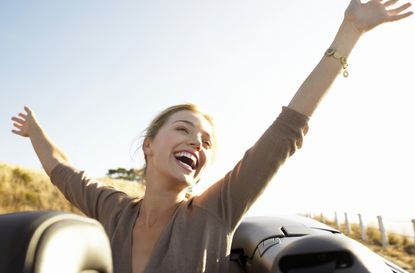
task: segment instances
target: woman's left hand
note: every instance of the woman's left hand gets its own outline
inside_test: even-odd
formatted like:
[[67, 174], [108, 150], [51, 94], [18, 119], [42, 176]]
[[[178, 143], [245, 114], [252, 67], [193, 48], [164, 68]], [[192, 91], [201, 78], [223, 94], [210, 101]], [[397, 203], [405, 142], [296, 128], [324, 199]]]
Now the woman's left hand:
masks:
[[407, 10], [412, 4], [408, 2], [399, 6], [392, 8], [393, 5], [397, 4], [400, 0], [390, 0], [386, 1], [376, 0], [371, 0], [363, 4], [360, 0], [352, 0], [349, 5], [345, 12], [345, 20], [353, 24], [358, 31], [362, 33], [366, 32], [383, 23], [388, 22], [400, 20], [409, 16], [413, 14], [413, 12]]

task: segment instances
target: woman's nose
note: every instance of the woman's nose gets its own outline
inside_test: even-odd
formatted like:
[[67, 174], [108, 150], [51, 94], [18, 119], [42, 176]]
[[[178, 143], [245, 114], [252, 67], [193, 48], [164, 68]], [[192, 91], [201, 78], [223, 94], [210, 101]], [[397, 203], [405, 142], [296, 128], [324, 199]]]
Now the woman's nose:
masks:
[[200, 151], [202, 146], [202, 141], [200, 137], [196, 136], [194, 136], [190, 141], [191, 146], [192, 146], [198, 151]]

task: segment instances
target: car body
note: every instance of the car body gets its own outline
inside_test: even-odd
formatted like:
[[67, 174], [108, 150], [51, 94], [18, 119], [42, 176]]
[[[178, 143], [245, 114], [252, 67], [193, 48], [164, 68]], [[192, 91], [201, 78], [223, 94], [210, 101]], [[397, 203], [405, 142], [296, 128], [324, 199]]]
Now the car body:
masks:
[[[268, 217], [248, 217], [243, 220], [237, 229], [234, 236], [230, 258], [231, 262], [230, 273], [351, 273], [409, 273], [392, 263], [382, 258], [361, 244], [351, 239], [332, 228], [317, 221], [305, 217], [293, 216]], [[48, 211], [36, 212], [23, 212], [0, 215], [0, 273], [68, 273], [91, 272], [112, 273], [112, 259], [109, 241], [103, 228], [98, 222], [92, 219], [68, 213]]]
[[255, 217], [245, 218], [238, 228], [234, 236], [232, 248], [233, 273], [257, 273], [261, 272], [292, 273], [367, 273], [371, 272], [382, 273], [408, 273], [408, 272], [381, 257], [360, 243], [346, 236], [337, 230], [331, 227], [312, 219], [300, 216], [292, 216], [270, 217]]

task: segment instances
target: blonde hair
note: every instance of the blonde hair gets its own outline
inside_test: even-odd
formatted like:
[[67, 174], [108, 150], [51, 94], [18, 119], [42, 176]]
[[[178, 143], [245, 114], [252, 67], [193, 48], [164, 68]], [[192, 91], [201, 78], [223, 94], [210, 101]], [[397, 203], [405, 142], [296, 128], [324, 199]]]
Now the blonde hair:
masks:
[[[171, 106], [167, 108], [161, 112], [152, 120], [147, 128], [146, 128], [143, 139], [143, 143], [147, 139], [152, 139], [156, 136], [160, 129], [172, 115], [180, 111], [189, 111], [200, 114], [212, 125], [212, 128], [214, 128], [214, 122], [213, 118], [209, 115], [201, 111], [197, 105], [190, 103], [180, 104]], [[146, 169], [147, 159], [144, 153], [145, 164], [138, 172], [142, 181], [145, 182]], [[212, 135], [213, 143], [214, 143], [213, 150], [213, 156], [214, 158], [216, 144], [217, 142], [216, 136], [213, 129]]]

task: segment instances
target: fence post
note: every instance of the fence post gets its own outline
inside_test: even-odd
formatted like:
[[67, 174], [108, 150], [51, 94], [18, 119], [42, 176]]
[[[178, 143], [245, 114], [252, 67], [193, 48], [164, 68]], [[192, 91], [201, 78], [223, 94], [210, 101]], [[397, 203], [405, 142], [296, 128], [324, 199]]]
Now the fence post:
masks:
[[361, 239], [364, 241], [366, 241], [366, 228], [364, 222], [363, 223], [363, 218], [361, 214], [358, 214], [359, 218], [360, 227], [361, 235]]
[[324, 223], [324, 217], [323, 212], [321, 212], [320, 217], [320, 222]]
[[383, 248], [386, 248], [389, 244], [388, 239], [385, 228], [383, 222], [382, 216], [377, 216], [379, 225], [379, 227], [381, 234], [382, 244]]
[[[335, 221], [336, 227], [339, 231], [340, 230], [340, 226], [338, 218], [337, 212], [335, 212]], [[414, 227], [415, 229], [415, 225], [414, 223]]]
[[414, 237], [413, 235], [414, 241], [415, 244], [415, 219], [412, 219], [413, 228], [414, 230], [414, 235], [413, 233]]
[[345, 223], [346, 233], [348, 236], [351, 232], [350, 221], [349, 223], [347, 212], [344, 213], [345, 219]]

